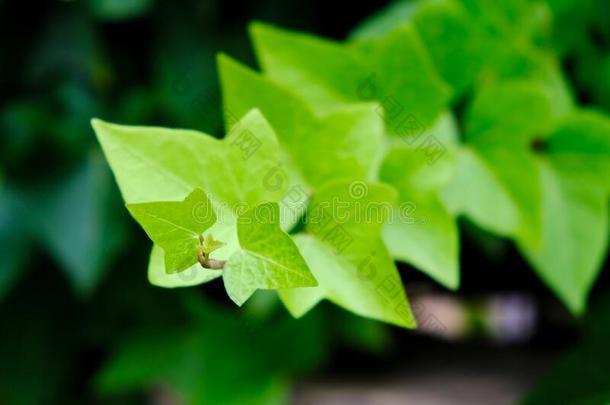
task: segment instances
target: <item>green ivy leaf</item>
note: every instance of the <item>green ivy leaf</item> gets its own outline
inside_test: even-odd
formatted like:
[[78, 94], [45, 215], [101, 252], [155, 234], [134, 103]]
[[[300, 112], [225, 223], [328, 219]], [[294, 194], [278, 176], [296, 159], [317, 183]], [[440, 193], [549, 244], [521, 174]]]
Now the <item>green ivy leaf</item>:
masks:
[[215, 240], [211, 234], [208, 234], [202, 242], [202, 251], [206, 254], [208, 255], [216, 250], [217, 250], [225, 246], [225, 243], [221, 241]]
[[550, 16], [545, 4], [521, 2], [495, 2], [491, 4], [477, 0], [458, 1], [452, 0], [422, 0], [417, 2], [405, 1], [394, 2], [362, 23], [353, 33], [354, 38], [381, 38], [398, 27], [414, 25], [443, 79], [453, 87], [455, 100], [459, 100], [469, 89], [491, 85], [515, 78], [536, 80], [541, 82], [553, 96], [553, 103], [560, 109], [567, 111], [572, 108], [573, 98], [559, 66], [559, 61], [541, 46], [546, 41]]
[[513, 145], [521, 149], [528, 148], [534, 139], [545, 137], [554, 127], [559, 116], [553, 111], [551, 98], [538, 83], [530, 81], [513, 81], [504, 83], [479, 91], [468, 112], [465, 135], [466, 141], [476, 147], [505, 147]]
[[187, 287], [197, 285], [211, 281], [222, 276], [222, 271], [202, 268], [201, 264], [197, 263], [178, 273], [166, 273], [165, 254], [161, 247], [154, 245], [151, 252], [148, 267], [148, 281], [153, 285], [166, 288]]
[[[93, 125], [125, 200], [128, 204], [164, 201], [179, 201], [195, 189], [205, 190], [219, 219], [209, 230], [214, 237], [226, 243], [226, 247], [218, 251], [214, 256], [220, 260], [227, 260], [239, 247], [237, 236], [237, 217], [244, 207], [253, 207], [263, 202], [281, 201], [294, 179], [291, 173], [283, 173], [282, 182], [270, 182], [278, 166], [284, 164], [274, 132], [259, 111], [253, 110], [236, 122], [225, 139], [219, 140], [196, 131], [178, 130], [150, 127], [133, 127], [116, 125], [94, 120]], [[207, 280], [208, 276], [164, 277], [155, 260], [150, 262], [149, 277], [158, 286], [168, 281], [168, 287], [176, 287], [182, 282], [186, 285], [192, 285], [193, 280]], [[284, 215], [282, 219], [293, 223], [282, 223], [283, 228], [290, 228], [296, 219]], [[153, 259], [158, 254], [153, 251]]]
[[584, 110], [572, 113], [562, 121], [560, 125], [547, 140], [547, 151], [555, 165], [578, 174], [589, 181], [599, 183], [600, 187], [610, 189], [610, 177], [606, 174], [610, 173], [610, 119], [599, 112]]
[[[412, 117], [424, 128], [431, 127], [447, 107], [451, 94], [449, 87], [440, 78], [430, 57], [415, 28], [411, 25], [404, 25], [393, 30], [382, 38], [353, 41], [350, 45], [361, 59], [366, 62], [366, 68], [368, 75], [358, 88], [360, 99], [372, 98], [380, 102], [384, 110], [384, 117], [388, 133], [406, 138], [414, 136], [406, 124], [408, 117]], [[398, 55], [409, 55], [402, 58]]]
[[[195, 189], [181, 202], [157, 202], [134, 204], [128, 204], [127, 208], [153, 241], [165, 251], [165, 272], [170, 273], [175, 273], [185, 270], [198, 262], [198, 253], [203, 250], [203, 232], [207, 230], [216, 222], [217, 218], [211, 203], [205, 193], [200, 189]], [[207, 238], [211, 237], [209, 233]]]
[[381, 231], [396, 198], [396, 192], [387, 185], [359, 182], [334, 182], [321, 189], [313, 198], [310, 206], [305, 232], [295, 236], [295, 241], [319, 284], [316, 288], [281, 290], [279, 296], [293, 315], [302, 316], [321, 300], [325, 298], [359, 315], [407, 327], [414, 327], [415, 323], [396, 267], [381, 239]]
[[[511, 150], [509, 145], [501, 147], [487, 148], [479, 148], [478, 152], [483, 160], [487, 163], [511, 200], [519, 214], [519, 223], [512, 236], [522, 238], [534, 244], [538, 243], [540, 238], [541, 216], [541, 184], [539, 169], [536, 158], [529, 151], [521, 150]], [[502, 223], [504, 220], [496, 219]], [[497, 198], [502, 198], [503, 194]]]
[[425, 149], [416, 149], [405, 147], [394, 147], [385, 158], [380, 171], [380, 179], [394, 186], [399, 192], [398, 204], [394, 208], [392, 220], [387, 223], [384, 230], [384, 239], [394, 258], [413, 264], [447, 287], [453, 289], [457, 288], [459, 284], [458, 242], [458, 233], [456, 221], [439, 199], [437, 192], [450, 178], [453, 168], [452, 159], [445, 155], [433, 163], [436, 167], [430, 165], [429, 156]]
[[542, 243], [537, 246], [524, 242], [519, 243], [520, 248], [543, 280], [557, 294], [573, 313], [581, 315], [586, 305], [586, 298], [599, 271], [607, 251], [608, 235], [608, 195], [598, 184], [586, 182], [583, 178], [541, 162], [542, 186]]
[[491, 232], [504, 236], [515, 235], [519, 229], [520, 221], [519, 212], [510, 195], [488, 163], [469, 146], [465, 145], [457, 154], [457, 162], [454, 175], [450, 182], [441, 191], [440, 196], [445, 206], [454, 214], [463, 214], [475, 222], [480, 227]]
[[218, 62], [226, 120], [229, 124], [233, 119], [254, 107], [259, 108], [276, 131], [280, 142], [294, 166], [309, 187], [317, 188], [334, 179], [365, 179], [370, 177], [383, 149], [383, 121], [372, 105], [368, 104], [351, 105], [324, 115], [315, 115], [302, 100], [281, 86], [224, 55], [219, 55]]
[[368, 18], [352, 32], [352, 37], [357, 39], [370, 38], [381, 38], [398, 27], [408, 25], [414, 25], [426, 46], [435, 65], [444, 80], [453, 87], [455, 100], [476, 82], [483, 66], [484, 59], [479, 47], [480, 41], [464, 7], [460, 2], [452, 0], [424, 0], [413, 2], [408, 0], [394, 1], [377, 13]]
[[600, 270], [607, 251], [608, 239], [608, 171], [610, 167], [610, 120], [594, 112], [584, 111], [570, 115], [547, 139], [546, 160], [542, 161], [542, 243], [538, 246], [533, 246], [525, 241], [520, 242], [521, 249], [545, 282], [553, 289], [573, 312], [579, 314], [583, 312], [586, 305], [586, 298]]
[[258, 60], [264, 73], [293, 92], [297, 94], [318, 114], [322, 114], [359, 99], [358, 90], [368, 75], [374, 72], [366, 72], [366, 65], [348, 48], [341, 43], [304, 33], [293, 32], [257, 22], [250, 25], [250, 34]]
[[[608, 193], [606, 173], [609, 167], [610, 124], [606, 118], [592, 112], [574, 112], [565, 117], [553, 105], [544, 89], [525, 83], [507, 83], [487, 89], [475, 100], [470, 112], [466, 137], [471, 146], [461, 152], [456, 176], [442, 193], [443, 199], [453, 212], [465, 213], [482, 227], [512, 238], [539, 275], [553, 290], [572, 312], [578, 314], [584, 310], [587, 295], [599, 271], [607, 243], [607, 205]], [[511, 112], [509, 117], [505, 116], [506, 110]], [[476, 200], [468, 195], [477, 195]]]
[[[449, 97], [449, 90], [436, 73], [423, 45], [412, 27], [400, 27], [381, 39], [365, 40], [345, 45], [306, 34], [296, 33], [257, 23], [251, 26], [251, 34], [259, 61], [265, 74], [303, 98], [316, 113], [325, 113], [354, 102], [372, 100], [381, 101], [381, 108], [385, 113], [386, 125], [390, 133], [404, 136], [411, 132], [406, 118], [413, 117], [425, 127], [429, 127], [444, 110]], [[410, 56], [407, 58], [395, 58], [398, 54]]]
[[413, 16], [417, 13], [419, 4], [408, 0], [398, 0], [392, 2], [385, 7], [368, 17], [355, 28], [351, 33], [351, 37], [361, 39], [382, 37], [399, 26], [407, 24]]
[[241, 215], [238, 221], [237, 229], [240, 245], [240, 250], [233, 254], [224, 267], [223, 276], [224, 285], [231, 299], [240, 306], [258, 289], [282, 289], [300, 287], [310, 287], [318, 285], [308, 267], [291, 238], [279, 228], [279, 206], [275, 203], [266, 203], [253, 208]]
[[453, 87], [454, 99], [458, 99], [475, 82], [485, 60], [477, 48], [479, 39], [473, 31], [467, 14], [460, 3], [456, 1], [430, 1], [419, 1], [417, 10], [414, 14], [413, 21], [423, 41], [427, 46], [434, 63], [444, 80]]
[[[558, 120], [547, 93], [534, 82], [510, 82], [491, 87], [481, 92], [473, 102], [468, 114], [466, 134], [466, 139], [476, 152], [485, 166], [489, 168], [496, 178], [495, 182], [502, 188], [501, 194], [495, 196], [493, 200], [504, 200], [505, 195], [509, 196], [519, 216], [519, 223], [516, 228], [510, 230], [512, 236], [527, 240], [534, 245], [539, 241], [541, 221], [541, 200], [540, 181], [534, 148], [536, 142], [543, 142]], [[492, 213], [490, 217], [485, 218], [485, 224], [488, 228], [509, 231], [506, 219]], [[483, 214], [483, 210], [476, 208], [467, 208], [467, 210]], [[482, 169], [480, 165], [469, 165], [470, 169]], [[484, 204], [490, 200], [482, 200], [473, 204]], [[481, 179], [485, 174], [479, 173], [475, 177]]]

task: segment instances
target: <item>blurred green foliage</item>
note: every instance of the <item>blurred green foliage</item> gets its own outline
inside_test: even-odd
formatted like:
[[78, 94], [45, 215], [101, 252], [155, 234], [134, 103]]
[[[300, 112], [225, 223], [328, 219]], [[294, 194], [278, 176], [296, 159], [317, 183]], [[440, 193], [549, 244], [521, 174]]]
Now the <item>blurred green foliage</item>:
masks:
[[[0, 177], [0, 403], [77, 403], [109, 400], [118, 403], [138, 403], [150, 399], [180, 398], [189, 403], [286, 403], [290, 380], [323, 367], [334, 347], [347, 345], [379, 353], [388, 343], [387, 329], [374, 322], [323, 308], [294, 322], [272, 294], [259, 294], [240, 313], [214, 299], [216, 290], [161, 290], [148, 285], [144, 272], [150, 246], [130, 221], [88, 122], [93, 115], [125, 124], [145, 124], [192, 128], [219, 135], [223, 127], [215, 60], [218, 50], [252, 61], [244, 25], [253, 18], [340, 37], [370, 10], [348, 18], [341, 9], [321, 20], [324, 3], [262, 1], [248, 3], [188, 1], [180, 4], [158, 0], [94, 0], [48, 3], [36, 7], [17, 2], [0, 3]], [[604, 0], [550, 0], [536, 3], [527, 13], [485, 6], [483, 1], [463, 1], [469, 11], [479, 16], [476, 26], [483, 34], [473, 38], [465, 28], [460, 9], [438, 7], [433, 1], [414, 17], [425, 41], [438, 41], [431, 55], [444, 78], [453, 86], [452, 103], [458, 106], [476, 72], [482, 69], [481, 81], [495, 81], [496, 75], [540, 76], [554, 84], [556, 78], [536, 62], [543, 57], [531, 49], [542, 47], [559, 57], [578, 101], [610, 112], [610, 5]], [[532, 403], [555, 403], [571, 397], [577, 403], [608, 401], [607, 333], [595, 327], [531, 398]], [[412, 4], [401, 3], [355, 34], [356, 38], [380, 32], [394, 19], [409, 18]], [[452, 51], [454, 42], [483, 46], [492, 53], [483, 61]], [[591, 325], [606, 325], [608, 303], [600, 303], [600, 317], [591, 314]], [[434, 32], [436, 18], [447, 21], [448, 32]], [[550, 38], [535, 31], [550, 26]], [[574, 373], [584, 367], [591, 373]]]
[[93, 402], [134, 403], [172, 399], [195, 403], [279, 403], [288, 399], [288, 384], [294, 376], [318, 368], [328, 356], [330, 346], [338, 336], [346, 336], [347, 345], [379, 351], [387, 341], [387, 331], [376, 323], [340, 314], [345, 323], [336, 324], [337, 314], [317, 312], [296, 323], [278, 304], [277, 297], [261, 295], [240, 312], [194, 291], [158, 289], [147, 284], [145, 272], [149, 248], [146, 238], [132, 226], [90, 126], [91, 117], [98, 116], [127, 124], [145, 123], [202, 129], [218, 135], [223, 127], [215, 65], [215, 53], [222, 50], [241, 55], [249, 55], [243, 24], [253, 15], [267, 19], [299, 19], [304, 26], [315, 27], [315, 12], [308, 15], [272, 0], [247, 4], [189, 1], [177, 6], [171, 1], [93, 0], [72, 2], [53, 2], [34, 8], [14, 2], [0, 2], [0, 89], [0, 318], [0, 403], [23, 404]]

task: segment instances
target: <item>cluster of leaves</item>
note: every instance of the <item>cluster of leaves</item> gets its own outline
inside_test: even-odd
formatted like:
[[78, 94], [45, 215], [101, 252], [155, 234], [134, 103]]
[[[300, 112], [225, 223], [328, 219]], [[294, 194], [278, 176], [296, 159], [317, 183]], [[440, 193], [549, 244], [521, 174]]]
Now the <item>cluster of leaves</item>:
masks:
[[[160, 286], [192, 285], [212, 280], [214, 271], [197, 267], [198, 242], [205, 230], [227, 244], [216, 255], [228, 263], [221, 272], [229, 296], [240, 305], [258, 288], [276, 289], [289, 311], [298, 317], [325, 298], [355, 313], [407, 327], [415, 326], [393, 259], [408, 262], [452, 290], [459, 286], [459, 242], [456, 218], [463, 215], [485, 230], [513, 240], [539, 276], [575, 314], [583, 313], [588, 293], [600, 269], [608, 244], [608, 203], [610, 159], [610, 119], [601, 112], [577, 106], [555, 53], [549, 50], [549, 5], [539, 2], [444, 1], [400, 2], [362, 24], [347, 41], [339, 42], [258, 23], [252, 24], [250, 31], [262, 74], [224, 55], [217, 57], [228, 136], [222, 142], [201, 133], [157, 128], [118, 126], [97, 121], [93, 124], [125, 199], [135, 217], [156, 244], [149, 266], [149, 280]], [[190, 200], [196, 188], [214, 218], [198, 229]], [[280, 211], [278, 204], [298, 212], [272, 215], [274, 226], [261, 225], [253, 212], [271, 203], [273, 213]], [[386, 218], [370, 219], [365, 211], [374, 203], [387, 207]], [[296, 188], [303, 193], [295, 208], [287, 203]], [[295, 226], [295, 219], [304, 216], [306, 226]], [[350, 208], [338, 214], [336, 202]], [[180, 277], [187, 270], [197, 277]], [[338, 235], [348, 239], [340, 245]], [[224, 220], [214, 221], [217, 212]]]
[[[133, 227], [89, 123], [91, 116], [100, 115], [121, 122], [197, 127], [217, 134], [222, 126], [213, 54], [221, 48], [245, 54], [239, 25], [229, 29], [225, 2], [184, 2], [177, 8], [173, 2], [136, 0], [92, 0], [80, 2], [58, 2], [35, 8], [19, 2], [0, 3], [2, 90], [0, 103], [0, 316], [4, 321], [0, 331], [0, 398], [4, 403], [93, 402], [109, 398], [132, 403], [172, 395], [191, 403], [255, 403], [284, 402], [290, 376], [321, 364], [328, 355], [330, 340], [343, 335], [341, 346], [351, 343], [370, 349], [382, 346], [386, 332], [380, 325], [338, 312], [311, 314], [300, 324], [276, 309], [273, 299], [262, 296], [252, 301], [240, 315], [192, 292], [152, 289], [143, 276], [148, 243]], [[283, 340], [296, 343], [301, 351], [285, 350], [278, 365], [273, 359]], [[134, 38], [134, 32], [144, 35], [137, 50], [124, 37]], [[291, 18], [280, 8], [265, 7], [283, 18]], [[241, 393], [233, 387], [252, 381]], [[168, 350], [170, 340], [178, 345], [175, 350]]]
[[[57, 2], [34, 8], [19, 2], [0, 2], [1, 43], [0, 158], [0, 326], [0, 397], [6, 403], [91, 402], [107, 399], [129, 403], [178, 397], [188, 403], [285, 403], [290, 377], [321, 367], [333, 342], [342, 347], [352, 344], [371, 352], [388, 342], [383, 325], [324, 307], [293, 323], [275, 304], [276, 295], [256, 293], [239, 314], [214, 302], [214, 284], [206, 288], [206, 300], [193, 289], [160, 290], [147, 286], [141, 271], [149, 243], [130, 228], [110, 173], [88, 124], [91, 116], [101, 116], [111, 121], [195, 128], [217, 135], [223, 126], [213, 59], [219, 49], [249, 60], [242, 36], [244, 19], [252, 17], [341, 36], [360, 5], [338, 12], [314, 12], [315, 2], [282, 2], [260, 0], [237, 7], [229, 1], [187, 1], [180, 4], [163, 0], [92, 0], [76, 2]], [[583, 101], [610, 109], [608, 11], [603, 0], [552, 0], [527, 9], [515, 2], [441, 2], [397, 3], [369, 20], [344, 43], [329, 42], [365, 63], [374, 62], [367, 52], [380, 52], [373, 43], [401, 25], [411, 25], [413, 48], [428, 55], [429, 63], [415, 62], [407, 68], [415, 77], [436, 70], [437, 80], [403, 78], [418, 94], [416, 102], [407, 105], [410, 93], [390, 81], [385, 68], [368, 70], [352, 95], [343, 82], [360, 62], [323, 79], [290, 62], [295, 77], [282, 79], [250, 70], [225, 57], [220, 62], [230, 71], [225, 88], [235, 85], [231, 103], [225, 110], [230, 126], [252, 106], [260, 109], [276, 134], [283, 166], [273, 165], [258, 182], [279, 196], [282, 225], [321, 288], [281, 290], [282, 301], [298, 316], [324, 297], [363, 315], [397, 323], [409, 318], [387, 313], [387, 300], [403, 288], [375, 270], [391, 268], [389, 255], [367, 256], [371, 243], [368, 235], [378, 232], [379, 224], [344, 229], [361, 244], [339, 254], [320, 229], [291, 227], [290, 222], [299, 223], [305, 205], [302, 194], [327, 201], [346, 189], [322, 193], [322, 183], [334, 177], [366, 182], [369, 198], [407, 201], [408, 226], [383, 225], [382, 237], [392, 258], [411, 263], [447, 286], [457, 286], [457, 238], [452, 238], [456, 205], [487, 200], [467, 216], [501, 220], [492, 208], [511, 213], [512, 198], [495, 199], [504, 189], [493, 189], [497, 177], [479, 153], [469, 160], [467, 147], [448, 148], [457, 142], [452, 113], [467, 140], [462, 111], [481, 90], [511, 78], [531, 78], [558, 103], [563, 98], [556, 65], [549, 70], [539, 60], [561, 58], [575, 87], [568, 87]], [[606, 395], [606, 335], [597, 334], [594, 349], [575, 349], [576, 363], [568, 359], [531, 400], [536, 403], [561, 402], [574, 393]], [[198, 263], [192, 270], [166, 275], [162, 247], [152, 250], [151, 283], [168, 286], [194, 285], [223, 274], [215, 270], [204, 271]], [[269, 249], [240, 237], [236, 218], [225, 228], [234, 235], [226, 239], [218, 231], [207, 232], [194, 223], [194, 233], [204, 232], [207, 238], [195, 247], [208, 252], [213, 238], [233, 243], [211, 253], [212, 258], [229, 259], [226, 249], [268, 256]], [[458, 204], [446, 197], [447, 179], [456, 176], [455, 161], [460, 162], [457, 174], [471, 172], [470, 163], [484, 168], [479, 175], [491, 185], [460, 192]], [[448, 151], [431, 166], [437, 146], [422, 154], [393, 127], [400, 124], [400, 111], [415, 118], [409, 131], [427, 140], [432, 133]], [[237, 298], [259, 283], [238, 271], [231, 281]], [[399, 96], [401, 107], [379, 120], [379, 103]], [[209, 178], [231, 171], [223, 151]], [[199, 182], [170, 198], [178, 203], [198, 188], [209, 191]], [[164, 185], [150, 184], [160, 194], [151, 201], [168, 200]], [[256, 170], [257, 153], [245, 162], [246, 172]], [[334, 154], [344, 142], [355, 155]], [[584, 152], [601, 152], [593, 137]], [[568, 168], [580, 158], [562, 153]], [[433, 117], [439, 105], [454, 112]], [[393, 50], [378, 58], [389, 66]], [[262, 234], [285, 237], [274, 227]], [[230, 202], [230, 192], [213, 196]], [[368, 183], [380, 180], [386, 184], [377, 188]], [[240, 139], [235, 147], [248, 155]], [[223, 190], [232, 178], [215, 185]], [[174, 163], [188, 163], [187, 153]], [[431, 232], [428, 223], [446, 231]], [[573, 238], [583, 244], [589, 234]], [[244, 231], [259, 240], [254, 228]], [[553, 56], [546, 54], [550, 40]], [[148, 201], [134, 199], [134, 206]], [[231, 157], [230, 166], [241, 164]]]

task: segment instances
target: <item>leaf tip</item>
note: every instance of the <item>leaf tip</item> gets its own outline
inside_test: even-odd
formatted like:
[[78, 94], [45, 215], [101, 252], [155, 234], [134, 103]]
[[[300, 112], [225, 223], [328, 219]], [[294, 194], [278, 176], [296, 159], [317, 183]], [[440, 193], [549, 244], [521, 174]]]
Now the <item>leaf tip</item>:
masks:
[[96, 133], [101, 129], [105, 127], [107, 124], [106, 122], [98, 118], [92, 118], [90, 121], [92, 127]]
[[256, 42], [257, 38], [273, 29], [273, 27], [271, 24], [258, 20], [252, 20], [248, 25], [248, 31], [251, 37]]
[[[234, 292], [230, 292], [227, 288], [227, 293], [229, 297], [238, 307], [242, 307], [245, 302], [251, 297], [256, 290], [254, 289], [247, 291], [241, 291], [240, 294], [235, 294]], [[226, 288], [226, 283], [225, 286]]]
[[225, 53], [223, 52], [218, 52], [216, 55], [216, 60], [218, 65], [224, 64], [228, 62], [232, 61], [232, 58]]

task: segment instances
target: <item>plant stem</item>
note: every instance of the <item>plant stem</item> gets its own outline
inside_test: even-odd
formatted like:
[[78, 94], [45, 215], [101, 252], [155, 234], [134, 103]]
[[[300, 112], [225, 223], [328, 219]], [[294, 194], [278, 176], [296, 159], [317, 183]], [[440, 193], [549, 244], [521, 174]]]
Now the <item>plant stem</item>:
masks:
[[199, 251], [198, 254], [198, 260], [200, 264], [203, 268], [215, 270], [219, 270], [223, 269], [226, 262], [226, 261], [222, 260], [218, 260], [209, 258], [203, 251]]

